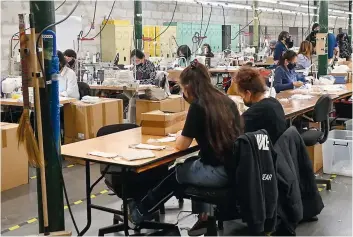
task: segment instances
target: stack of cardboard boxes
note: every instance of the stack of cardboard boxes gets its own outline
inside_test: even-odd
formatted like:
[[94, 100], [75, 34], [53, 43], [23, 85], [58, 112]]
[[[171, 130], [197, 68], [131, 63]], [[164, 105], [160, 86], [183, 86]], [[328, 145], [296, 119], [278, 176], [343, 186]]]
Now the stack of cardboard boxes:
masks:
[[[79, 141], [88, 139], [95, 138], [97, 133], [99, 129], [105, 126], [115, 124], [119, 124], [123, 123], [123, 101], [119, 99], [101, 99], [98, 103], [90, 104], [79, 101], [74, 102], [64, 107], [64, 143], [67, 144]], [[78, 160], [69, 158], [64, 158], [77, 163], [83, 163]]]
[[188, 111], [189, 108], [189, 104], [185, 101], [183, 97], [179, 95], [173, 95], [168, 98], [164, 100], [159, 101], [143, 100], [137, 100], [136, 103], [136, 124], [141, 125], [142, 114], [145, 113], [153, 111], [160, 110], [159, 111], [176, 113], [179, 112]]

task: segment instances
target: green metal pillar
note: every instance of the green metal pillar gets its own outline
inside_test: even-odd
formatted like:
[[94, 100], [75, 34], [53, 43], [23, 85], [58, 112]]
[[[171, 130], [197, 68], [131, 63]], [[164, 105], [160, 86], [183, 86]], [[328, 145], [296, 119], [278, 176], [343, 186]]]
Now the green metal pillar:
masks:
[[351, 43], [352, 41], [351, 42], [352, 38], [352, 0], [349, 0], [349, 8], [348, 23], [348, 36]]
[[142, 36], [143, 35], [142, 30], [142, 4], [140, 0], [134, 0], [134, 30], [135, 44], [135, 48], [141, 50], [142, 48], [143, 43]]
[[318, 21], [318, 16], [317, 18], [318, 10], [318, 1], [314, 1], [313, 3], [315, 8], [314, 9], [314, 14], [313, 21], [316, 22]]
[[[49, 229], [50, 232], [60, 231], [65, 230], [64, 214], [63, 191], [61, 175], [60, 154], [57, 153], [54, 142], [50, 116], [50, 101], [51, 85], [50, 83], [46, 83], [47, 90], [44, 88], [40, 88], [40, 98], [42, 122], [42, 130], [44, 139], [43, 143], [44, 149], [44, 155], [46, 166], [47, 198]], [[36, 33], [38, 33], [47, 26], [55, 22], [55, 10], [54, 1], [46, 0], [48, 1], [30, 1], [30, 12], [34, 14], [34, 18], [36, 30]], [[43, 47], [44, 53], [44, 59], [45, 79], [47, 82], [51, 80], [51, 75], [48, 73], [51, 66], [51, 61], [53, 46], [51, 41], [46, 40]], [[41, 195], [40, 171], [37, 168], [37, 191], [38, 203], [39, 225], [39, 232], [43, 233], [44, 231], [42, 213], [43, 213]], [[51, 30], [55, 31], [55, 26]]]
[[[328, 33], [328, 1], [323, 0], [321, 1], [320, 2], [319, 15], [320, 33]], [[324, 55], [319, 55], [318, 58], [318, 72], [319, 76], [323, 75], [327, 75], [327, 72], [328, 56], [326, 52]], [[325, 50], [327, 53], [327, 39], [326, 42]]]
[[253, 2], [253, 35], [253, 46], [255, 47], [256, 53], [258, 53], [259, 47], [259, 27], [258, 10], [258, 2], [259, 1], [255, 0]]

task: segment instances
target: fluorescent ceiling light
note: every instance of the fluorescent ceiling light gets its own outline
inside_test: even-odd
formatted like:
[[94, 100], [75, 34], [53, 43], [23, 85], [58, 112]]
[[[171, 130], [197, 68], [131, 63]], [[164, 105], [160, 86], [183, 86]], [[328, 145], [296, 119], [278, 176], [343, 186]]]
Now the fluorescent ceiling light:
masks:
[[247, 5], [235, 4], [227, 4], [224, 6], [232, 7], [230, 8], [243, 9], [247, 9], [252, 10], [252, 7]]
[[[309, 4], [309, 10], [310, 9], [316, 9], [319, 7], [315, 6], [310, 6]], [[307, 9], [308, 7], [307, 5], [300, 5], [300, 7], [305, 8]]]
[[341, 10], [332, 10], [332, 12], [337, 13], [347, 14], [346, 13], [346, 12]]
[[300, 6], [300, 4], [288, 2], [283, 2], [279, 1], [278, 3], [281, 5], [285, 5], [289, 6], [298, 7]]

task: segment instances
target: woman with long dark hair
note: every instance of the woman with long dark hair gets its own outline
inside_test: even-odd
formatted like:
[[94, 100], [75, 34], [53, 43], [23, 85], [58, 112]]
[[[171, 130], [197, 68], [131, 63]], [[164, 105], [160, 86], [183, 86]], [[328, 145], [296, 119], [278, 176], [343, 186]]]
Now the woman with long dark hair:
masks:
[[284, 53], [280, 59], [279, 64], [275, 70], [274, 81], [273, 85], [277, 93], [284, 90], [293, 89], [297, 87], [301, 87], [303, 84], [302, 80], [304, 79], [298, 75], [295, 71], [296, 64], [297, 60], [297, 55], [294, 51], [290, 50], [289, 50]]
[[[182, 188], [181, 184], [187, 184], [204, 187], [210, 187], [214, 188], [227, 186], [228, 182], [228, 176], [224, 164], [230, 159], [232, 159], [232, 148], [235, 141], [242, 132], [242, 125], [240, 116], [236, 104], [228, 97], [213, 86], [208, 72], [205, 66], [195, 60], [180, 74], [180, 83], [183, 90], [185, 99], [190, 105], [184, 128], [178, 135], [176, 141], [176, 148], [179, 150], [186, 150], [195, 138], [200, 148], [199, 157], [185, 161], [185, 163], [176, 167], [158, 186], [148, 192], [148, 194], [141, 200], [130, 200], [129, 204], [130, 218], [130, 222], [137, 225], [148, 218], [162, 203], [167, 201], [172, 196]], [[204, 224], [197, 224], [198, 229], [204, 227], [208, 222], [208, 217], [204, 215], [200, 215], [199, 222]], [[205, 211], [199, 210], [200, 214]]]

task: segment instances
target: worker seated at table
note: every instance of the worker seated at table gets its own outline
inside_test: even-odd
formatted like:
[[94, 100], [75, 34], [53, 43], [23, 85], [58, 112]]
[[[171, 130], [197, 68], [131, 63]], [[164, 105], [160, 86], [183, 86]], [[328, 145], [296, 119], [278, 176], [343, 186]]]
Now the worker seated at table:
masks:
[[293, 47], [293, 41], [291, 38], [291, 37], [288, 32], [284, 31], [283, 31], [279, 34], [278, 39], [278, 40], [276, 44], [273, 57], [274, 61], [274, 64], [278, 64], [279, 61], [282, 56], [288, 49]]
[[294, 51], [290, 50], [287, 50], [281, 58], [279, 62], [279, 64], [275, 70], [274, 80], [273, 85], [277, 93], [286, 90], [292, 89], [303, 86], [303, 82], [298, 80], [303, 80], [303, 78], [299, 76], [298, 75], [295, 71], [296, 63], [297, 59], [297, 55]]
[[67, 62], [65, 58], [63, 53], [61, 51], [57, 51], [57, 53], [59, 60], [59, 68], [60, 72], [59, 83], [59, 90], [60, 96], [65, 97], [80, 99], [79, 89], [78, 86], [76, 74], [72, 69], [68, 67]]
[[145, 55], [141, 50], [135, 49], [131, 52], [131, 58], [135, 66], [133, 69], [134, 73], [134, 77], [136, 77], [136, 80], [140, 80], [140, 84], [145, 84], [143, 85], [150, 84], [154, 84], [155, 79], [156, 75], [156, 69], [154, 64], [150, 61], [145, 58]]
[[211, 48], [209, 44], [205, 43], [204, 45], [203, 43], [201, 56], [210, 57], [214, 57], [214, 55], [211, 51]]
[[77, 55], [75, 51], [71, 49], [68, 49], [64, 51], [64, 56], [67, 62], [68, 67], [75, 71], [76, 67], [76, 63]]
[[287, 128], [284, 111], [282, 106], [277, 99], [270, 97], [269, 98], [265, 97], [266, 88], [265, 83], [258, 70], [248, 67], [241, 67], [233, 80], [238, 94], [243, 100], [245, 106], [250, 107], [242, 115], [244, 122], [244, 132], [254, 132], [264, 128], [267, 131], [273, 144], [274, 144]]
[[306, 69], [310, 67], [312, 63], [311, 62], [312, 51], [313, 49], [311, 42], [307, 41], [303, 41], [300, 46], [297, 58], [296, 69]]
[[180, 67], [187, 67], [190, 63], [192, 54], [190, 48], [186, 45], [182, 45], [177, 48], [178, 65]]
[[[240, 116], [236, 104], [229, 98], [213, 86], [208, 72], [205, 66], [195, 60], [180, 74], [180, 83], [184, 91], [184, 98], [190, 105], [185, 124], [183, 130], [177, 134], [176, 145], [176, 149], [181, 150], [188, 149], [194, 138], [197, 142], [200, 149], [199, 157], [187, 160], [182, 164], [171, 170], [169, 175], [157, 186], [148, 192], [148, 194], [141, 200], [129, 200], [129, 210], [130, 214], [129, 219], [130, 224], [138, 226], [142, 221], [150, 218], [150, 214], [154, 212], [159, 207], [161, 203], [165, 202], [173, 195], [178, 192], [182, 191], [183, 184], [214, 188], [220, 188], [228, 185], [228, 176], [224, 165], [228, 159], [232, 159], [232, 151], [233, 145], [238, 136], [242, 134], [242, 125]], [[189, 231], [189, 235], [196, 235], [193, 232], [208, 225], [210, 220], [204, 210], [199, 210], [199, 220], [193, 228]]]
[[267, 50], [266, 51], [266, 55], [264, 56], [269, 57], [273, 57], [274, 55], [275, 48], [276, 46], [276, 42], [277, 44], [276, 40], [272, 40], [269, 42], [269, 46]]

